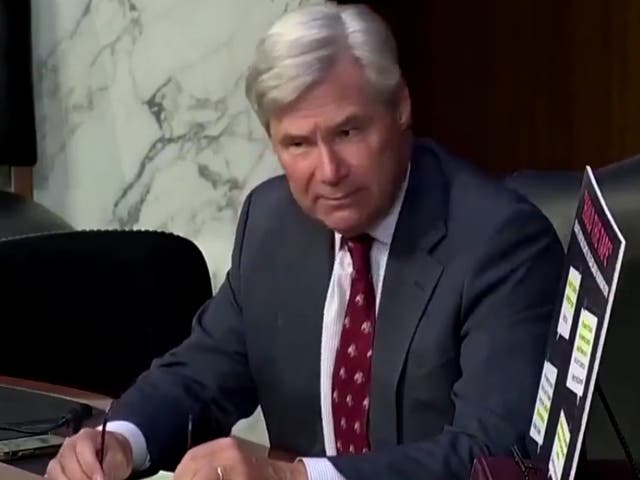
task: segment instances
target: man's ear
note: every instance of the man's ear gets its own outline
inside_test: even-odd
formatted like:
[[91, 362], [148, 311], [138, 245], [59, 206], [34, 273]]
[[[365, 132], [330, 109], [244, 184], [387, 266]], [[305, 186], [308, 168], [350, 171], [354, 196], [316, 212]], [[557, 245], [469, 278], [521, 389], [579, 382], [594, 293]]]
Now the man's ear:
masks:
[[412, 109], [410, 93], [404, 80], [401, 80], [397, 94], [397, 118], [402, 130], [407, 130], [411, 126], [412, 118]]

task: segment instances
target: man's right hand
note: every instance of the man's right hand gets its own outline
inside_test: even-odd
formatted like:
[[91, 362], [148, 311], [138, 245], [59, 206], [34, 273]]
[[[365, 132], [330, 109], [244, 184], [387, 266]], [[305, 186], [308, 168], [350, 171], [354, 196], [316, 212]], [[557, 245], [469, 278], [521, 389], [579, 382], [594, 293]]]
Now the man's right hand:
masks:
[[52, 480], [124, 480], [132, 473], [133, 463], [131, 446], [128, 441], [123, 435], [113, 432], [106, 432], [105, 439], [103, 470], [99, 462], [99, 453], [101, 446], [101, 434], [100, 430], [85, 428], [75, 435], [66, 439], [55, 458], [49, 462], [45, 477]]

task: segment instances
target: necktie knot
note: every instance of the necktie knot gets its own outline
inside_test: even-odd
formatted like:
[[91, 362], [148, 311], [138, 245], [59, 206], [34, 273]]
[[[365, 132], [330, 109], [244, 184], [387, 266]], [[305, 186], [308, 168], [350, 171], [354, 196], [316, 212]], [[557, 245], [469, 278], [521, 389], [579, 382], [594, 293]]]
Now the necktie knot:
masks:
[[355, 274], [358, 276], [362, 275], [369, 276], [370, 272], [370, 254], [373, 238], [367, 234], [363, 234], [346, 239], [346, 245], [351, 257]]

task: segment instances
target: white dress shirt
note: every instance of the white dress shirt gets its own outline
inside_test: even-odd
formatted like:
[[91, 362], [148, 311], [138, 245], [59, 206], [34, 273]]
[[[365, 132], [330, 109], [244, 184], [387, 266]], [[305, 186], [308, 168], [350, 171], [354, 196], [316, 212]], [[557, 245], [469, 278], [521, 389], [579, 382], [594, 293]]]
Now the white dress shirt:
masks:
[[[324, 308], [321, 347], [320, 393], [321, 397], [321, 410], [326, 456], [336, 456], [336, 447], [333, 423], [331, 397], [332, 374], [351, 284], [352, 260], [346, 247], [341, 247], [341, 235], [335, 232], [335, 259]], [[406, 188], [409, 173], [408, 171], [396, 200], [387, 215], [368, 232], [374, 239], [370, 253], [372, 274], [376, 299], [376, 315], [378, 307], [389, 250]], [[132, 446], [134, 470], [144, 469], [149, 462], [149, 457], [144, 436], [136, 426], [128, 422], [116, 421], [107, 423], [107, 430], [118, 432], [125, 436]], [[305, 457], [300, 459], [305, 464], [309, 480], [344, 480], [344, 478], [326, 458], [313, 458]]]

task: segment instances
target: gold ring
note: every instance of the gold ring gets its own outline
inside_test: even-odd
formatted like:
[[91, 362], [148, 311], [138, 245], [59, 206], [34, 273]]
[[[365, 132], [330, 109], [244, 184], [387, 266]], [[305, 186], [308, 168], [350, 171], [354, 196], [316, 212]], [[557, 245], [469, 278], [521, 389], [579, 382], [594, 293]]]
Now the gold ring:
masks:
[[218, 477], [218, 480], [224, 480], [224, 475], [223, 468], [220, 466], [219, 465], [216, 469]]

